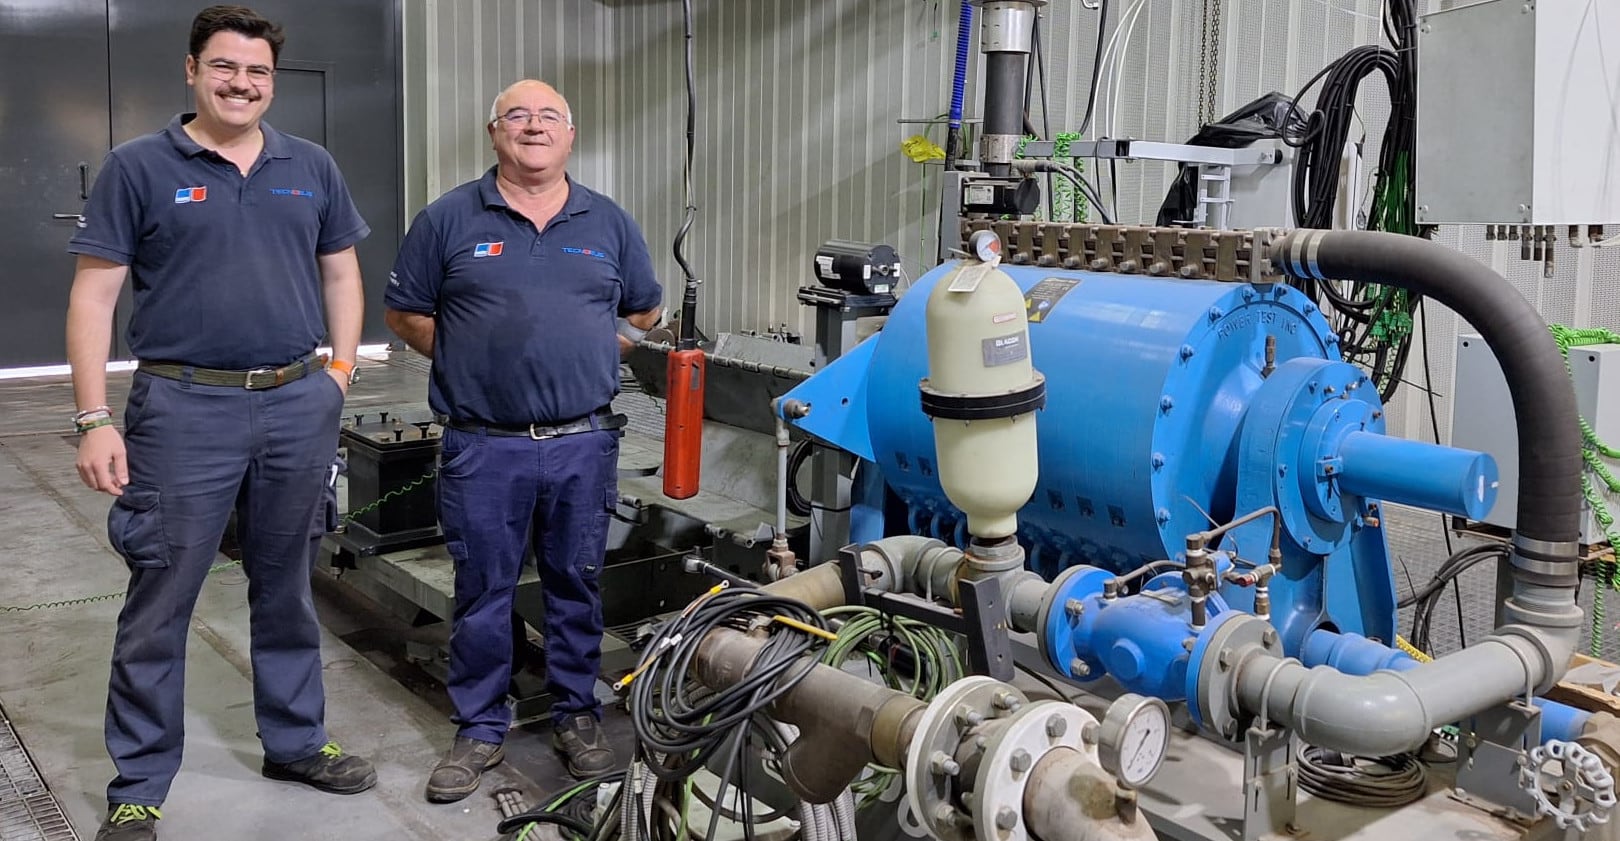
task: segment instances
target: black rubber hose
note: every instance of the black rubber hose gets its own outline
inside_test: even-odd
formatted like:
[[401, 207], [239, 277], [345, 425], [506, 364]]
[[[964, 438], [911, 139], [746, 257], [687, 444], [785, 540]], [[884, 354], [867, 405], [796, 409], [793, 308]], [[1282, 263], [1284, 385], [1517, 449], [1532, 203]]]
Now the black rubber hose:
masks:
[[[1287, 233], [1272, 249], [1272, 260], [1287, 275], [1298, 279], [1362, 281], [1400, 287], [1445, 304], [1478, 330], [1499, 362], [1510, 391], [1519, 438], [1518, 534], [1541, 541], [1572, 544], [1578, 541], [1581, 512], [1581, 435], [1574, 393], [1564, 361], [1542, 317], [1506, 279], [1470, 257], [1425, 239], [1384, 232], [1299, 230]], [[1573, 553], [1566, 557], [1546, 560], [1579, 564]]]

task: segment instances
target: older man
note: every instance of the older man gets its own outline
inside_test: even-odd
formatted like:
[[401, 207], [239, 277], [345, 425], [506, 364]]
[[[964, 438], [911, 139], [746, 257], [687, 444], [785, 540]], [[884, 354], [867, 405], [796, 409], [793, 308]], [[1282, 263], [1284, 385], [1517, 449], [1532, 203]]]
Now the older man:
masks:
[[476, 790], [483, 772], [499, 763], [511, 713], [506, 703], [513, 653], [511, 613], [516, 584], [531, 535], [544, 595], [548, 688], [554, 696], [554, 744], [575, 776], [597, 775], [614, 767], [613, 753], [598, 729], [601, 707], [594, 694], [603, 628], [598, 583], [608, 520], [617, 500], [617, 458], [623, 420], [609, 406], [618, 389], [618, 319], [641, 331], [657, 325], [663, 295], [637, 222], [612, 201], [574, 181], [565, 172], [576, 134], [569, 105], [555, 89], [539, 81], [522, 81], [499, 94], [485, 127], [499, 162], [482, 177], [457, 187], [420, 212], [406, 235], [386, 294], [387, 322], [410, 346], [433, 359], [429, 404], [446, 424], [438, 486], [439, 517], [457, 573], [448, 687], [460, 732], [426, 785], [430, 802], [453, 802]]
[[[325, 732], [319, 628], [310, 586], [322, 485], [336, 454], [338, 424], [361, 331], [363, 295], [354, 245], [369, 233], [330, 154], [314, 144], [279, 132], [261, 120], [273, 100], [282, 29], [242, 6], [212, 6], [195, 16], [184, 70], [198, 110], [176, 117], [164, 130], [121, 144], [108, 155], [69, 251], [78, 255], [67, 320], [67, 345], [78, 407], [78, 470], [86, 485], [116, 497], [109, 518], [109, 542], [127, 560], [131, 577], [114, 644], [105, 736], [118, 775], [108, 788], [109, 814], [97, 841], [145, 841], [156, 838], [155, 824], [182, 758], [186, 644], [191, 614], [233, 509], [238, 517], [249, 599], [255, 711], [264, 752], [263, 775], [341, 794], [363, 792], [377, 782], [370, 762], [344, 754]], [[115, 306], [127, 275], [135, 279], [128, 345], [140, 362], [128, 397], [123, 437], [112, 424], [105, 375]], [[328, 366], [314, 352], [324, 335], [335, 351]]]

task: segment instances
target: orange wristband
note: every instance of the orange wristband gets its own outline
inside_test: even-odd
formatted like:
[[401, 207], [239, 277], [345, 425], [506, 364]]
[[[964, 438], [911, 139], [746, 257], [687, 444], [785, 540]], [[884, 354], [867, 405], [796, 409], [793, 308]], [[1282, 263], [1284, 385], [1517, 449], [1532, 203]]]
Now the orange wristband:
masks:
[[328, 368], [340, 370], [347, 378], [352, 380], [355, 370], [355, 364], [348, 361], [334, 358], [328, 362]]

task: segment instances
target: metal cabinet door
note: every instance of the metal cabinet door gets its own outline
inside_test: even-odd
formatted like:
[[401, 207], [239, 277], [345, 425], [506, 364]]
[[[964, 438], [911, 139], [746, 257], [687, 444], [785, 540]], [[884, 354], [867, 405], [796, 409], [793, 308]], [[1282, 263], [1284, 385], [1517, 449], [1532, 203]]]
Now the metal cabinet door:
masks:
[[58, 363], [65, 359], [64, 324], [75, 259], [64, 250], [72, 235], [90, 185], [109, 148], [107, 9], [105, 0], [0, 0], [0, 368]]

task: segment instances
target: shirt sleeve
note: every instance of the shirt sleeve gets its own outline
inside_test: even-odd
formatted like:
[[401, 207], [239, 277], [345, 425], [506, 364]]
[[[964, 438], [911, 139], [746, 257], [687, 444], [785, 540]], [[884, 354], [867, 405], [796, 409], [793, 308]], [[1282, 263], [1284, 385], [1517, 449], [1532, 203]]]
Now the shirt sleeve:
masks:
[[317, 254], [332, 254], [353, 246], [370, 234], [370, 228], [358, 211], [343, 177], [335, 162], [328, 153], [325, 158], [327, 200], [317, 243]]
[[417, 214], [405, 235], [391, 273], [385, 295], [385, 305], [391, 309], [422, 314], [433, 314], [437, 309], [438, 294], [442, 285], [445, 269], [443, 242], [425, 208]]
[[663, 299], [663, 288], [655, 272], [650, 254], [643, 235], [638, 225], [627, 213], [622, 213], [625, 230], [619, 263], [621, 267], [623, 288], [618, 315], [622, 317], [651, 310], [659, 306]]
[[68, 253], [96, 257], [126, 266], [132, 264], [144, 224], [145, 211], [140, 194], [132, 185], [130, 175], [120, 158], [113, 152], [105, 157], [75, 233], [67, 247]]

